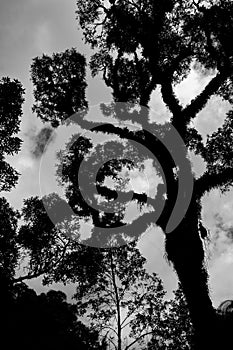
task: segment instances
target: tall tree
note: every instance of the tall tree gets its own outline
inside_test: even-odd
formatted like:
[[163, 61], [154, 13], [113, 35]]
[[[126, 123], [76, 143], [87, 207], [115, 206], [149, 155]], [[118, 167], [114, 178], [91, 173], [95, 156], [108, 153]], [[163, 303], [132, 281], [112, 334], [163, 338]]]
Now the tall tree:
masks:
[[[146, 107], [155, 88], [160, 87], [163, 100], [171, 115], [170, 121], [182, 137], [187, 148], [202, 156], [206, 164], [206, 171], [201, 177], [195, 179], [191, 204], [182, 221], [171, 234], [166, 235], [166, 250], [168, 259], [172, 262], [181, 283], [187, 302], [196, 337], [196, 349], [217, 348], [217, 318], [208, 293], [208, 276], [204, 261], [204, 251], [200, 233], [206, 232], [201, 223], [201, 200], [204, 194], [215, 188], [227, 191], [232, 184], [232, 149], [231, 145], [232, 123], [232, 111], [227, 114], [224, 124], [204, 143], [201, 136], [192, 124], [212, 96], [218, 95], [231, 103], [233, 46], [229, 43], [233, 32], [233, 5], [231, 0], [201, 1], [187, 0], [183, 1], [173, 0], [159, 1], [147, 0], [133, 1], [129, 0], [119, 1], [88, 0], [84, 1], [78, 0], [77, 16], [86, 40], [96, 51], [91, 61], [93, 76], [102, 70], [105, 83], [113, 89], [113, 97], [116, 102], [136, 102]], [[186, 106], [182, 105], [175, 94], [174, 87], [188, 76], [194, 62], [206, 72], [211, 71], [216, 74], [205, 87], [201, 93]], [[176, 174], [172, 175], [173, 163], [169, 159], [164, 171], [170, 174], [168, 179], [169, 189], [164, 212], [157, 222], [164, 232], [177, 196], [178, 186]], [[146, 132], [135, 133], [108, 125], [97, 131], [114, 134], [125, 138], [130, 137], [142, 143], [158, 157], [161, 151]], [[139, 112], [137, 120], [148, 129], [155, 127], [149, 121], [148, 113], [143, 117]], [[63, 113], [69, 116], [72, 112], [68, 105], [63, 104]], [[36, 111], [39, 117], [47, 104], [41, 103]], [[52, 113], [56, 108], [56, 102], [52, 101], [48, 108]], [[183, 150], [183, 158], [187, 157], [187, 152]], [[193, 176], [190, 163], [189, 176]], [[62, 99], [63, 93], [55, 92]], [[154, 220], [147, 216], [147, 223]], [[49, 95], [45, 88], [46, 100]], [[57, 115], [51, 118], [56, 121]], [[33, 83], [38, 84], [36, 78]]]
[[[214, 338], [213, 331], [216, 327], [216, 321], [215, 312], [208, 294], [208, 277], [204, 262], [204, 251], [199, 233], [201, 214], [201, 199], [204, 194], [217, 187], [223, 190], [228, 189], [232, 184], [232, 164], [230, 135], [232, 131], [232, 111], [227, 115], [224, 125], [219, 130], [209, 137], [206, 146], [197, 130], [191, 127], [192, 122], [206, 105], [212, 95], [220, 95], [231, 103], [232, 79], [232, 67], [233, 47], [228, 43], [233, 31], [232, 1], [226, 1], [162, 1], [112, 1], [106, 2], [98, 0], [96, 1], [77, 1], [77, 11], [78, 19], [86, 40], [97, 52], [92, 59], [93, 74], [103, 70], [103, 77], [107, 85], [113, 87], [113, 96], [116, 101], [123, 101], [127, 102], [131, 100], [147, 105], [151, 94], [155, 87], [160, 86], [163, 100], [171, 114], [171, 123], [179, 132], [188, 148], [203, 157], [207, 164], [207, 170], [199, 179], [195, 179], [195, 184], [191, 203], [188, 211], [180, 225], [171, 234], [166, 236], [166, 248], [168, 259], [172, 262], [180, 280], [186, 297], [195, 331], [197, 348], [201, 349], [210, 346], [210, 340]], [[194, 61], [199, 63], [205, 71], [211, 70], [215, 72], [215, 76], [197, 97], [193, 99], [189, 105], [183, 107], [174, 92], [174, 85], [180, 82], [188, 75]], [[128, 75], [127, 70], [132, 73], [132, 84], [126, 84]], [[166, 226], [163, 221], [157, 224], [164, 230]], [[173, 197], [168, 195], [168, 203], [173, 201]], [[218, 146], [217, 140], [221, 140], [222, 147]], [[216, 347], [216, 338], [211, 346]]]

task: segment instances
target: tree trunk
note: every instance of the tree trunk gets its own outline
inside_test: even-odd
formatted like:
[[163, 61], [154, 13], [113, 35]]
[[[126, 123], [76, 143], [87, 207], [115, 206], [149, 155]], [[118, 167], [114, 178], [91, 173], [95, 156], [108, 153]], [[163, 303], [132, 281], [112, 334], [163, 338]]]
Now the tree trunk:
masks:
[[194, 327], [194, 350], [211, 349], [218, 349], [216, 335], [218, 334], [216, 314], [209, 296], [208, 283], [208, 276], [204, 261], [204, 251], [201, 239], [198, 230], [198, 213], [196, 205], [190, 205], [188, 212], [186, 216], [178, 227], [172, 232], [166, 235], [166, 251], [168, 259], [172, 262], [183, 288], [190, 313], [191, 320]]
[[111, 253], [110, 251], [111, 265], [112, 279], [115, 296], [116, 300], [117, 318], [117, 350], [122, 350], [122, 346], [121, 331], [121, 313], [119, 296], [118, 292], [118, 288], [116, 282], [115, 267], [114, 267], [112, 251]]

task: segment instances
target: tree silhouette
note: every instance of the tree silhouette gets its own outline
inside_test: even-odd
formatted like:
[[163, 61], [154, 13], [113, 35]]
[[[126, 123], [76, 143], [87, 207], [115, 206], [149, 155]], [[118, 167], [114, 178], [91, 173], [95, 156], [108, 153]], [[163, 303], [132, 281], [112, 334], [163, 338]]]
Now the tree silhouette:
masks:
[[49, 292], [37, 295], [35, 291], [29, 288], [24, 284], [17, 284], [14, 288], [13, 302], [12, 306], [8, 312], [9, 322], [7, 331], [8, 337], [7, 345], [12, 348], [16, 346], [26, 349], [42, 349], [62, 349], [65, 347], [72, 349], [81, 348], [85, 349], [102, 350], [107, 349], [99, 341], [99, 336], [97, 332], [88, 328], [77, 319], [77, 310], [75, 305], [69, 304], [66, 300], [66, 296], [63, 292], [50, 290]]
[[[134, 230], [131, 225], [128, 230], [126, 221], [127, 211], [127, 206], [130, 202], [136, 204], [138, 209], [138, 217], [141, 217], [144, 208], [144, 232], [148, 226], [147, 217], [153, 215], [149, 212], [145, 212], [145, 201], [147, 197], [143, 191], [134, 192], [128, 188], [130, 178], [127, 174], [124, 178], [119, 174], [123, 171], [128, 172], [139, 169], [143, 170], [146, 157], [129, 144], [123, 144], [114, 140], [107, 140], [100, 145], [94, 145], [93, 140], [86, 137], [75, 134], [68, 143], [65, 149], [59, 152], [58, 157], [57, 177], [60, 184], [64, 188], [67, 201], [77, 220], [88, 220], [92, 226], [92, 231], [90, 239], [79, 241], [84, 244], [96, 247], [109, 247], [111, 243], [110, 238], [117, 240], [119, 245], [137, 239], [142, 232]], [[122, 227], [120, 234], [111, 234], [103, 232], [104, 227], [111, 228]], [[104, 184], [107, 178], [112, 180], [116, 188], [116, 190]], [[80, 184], [80, 173], [84, 181], [88, 178], [88, 187], [85, 191], [85, 184]], [[102, 162], [103, 166], [98, 169], [97, 175], [93, 163], [98, 164]], [[117, 198], [120, 194], [122, 200], [117, 203], [110, 201]], [[98, 201], [102, 200], [102, 211], [98, 210]], [[147, 206], [155, 204], [152, 198], [149, 198]], [[113, 154], [119, 154], [118, 159], [111, 159]], [[134, 227], [137, 228], [137, 221], [134, 221]], [[97, 188], [97, 196], [95, 198], [95, 187]], [[107, 208], [111, 212], [104, 212]], [[125, 241], [125, 235], [129, 241]], [[91, 201], [92, 206], [88, 205]], [[106, 205], [103, 200], [107, 201]], [[129, 160], [133, 157], [133, 161]], [[83, 167], [82, 163], [86, 164]]]
[[75, 297], [80, 314], [88, 318], [88, 322], [103, 335], [110, 348], [121, 350], [127, 350], [147, 343], [147, 337], [152, 335], [153, 325], [156, 325], [157, 333], [163, 334], [162, 321], [165, 305], [163, 298], [165, 294], [161, 281], [156, 274], [148, 274], [145, 269], [144, 265], [146, 260], [141, 255], [134, 242], [126, 246], [105, 251], [102, 263], [102, 268], [98, 275], [98, 278], [95, 284], [91, 286], [85, 285], [78, 285]]
[[17, 181], [19, 176], [18, 172], [14, 169], [5, 161], [5, 157], [9, 155], [13, 155], [17, 153], [20, 149], [21, 141], [18, 137], [13, 135], [18, 134], [22, 113], [22, 105], [24, 101], [23, 94], [24, 96], [24, 90], [21, 83], [17, 80], [12, 80], [7, 77], [3, 77], [0, 81], [0, 170], [0, 191], [10, 191], [15, 185]]
[[[64, 246], [59, 245], [59, 238], [62, 243], [62, 232], [56, 235], [49, 219], [39, 209], [40, 201], [35, 199], [32, 206], [32, 199], [27, 201], [29, 213], [24, 210], [24, 215], [30, 220], [35, 219], [34, 225], [39, 223], [39, 231], [31, 227], [22, 226], [19, 231], [20, 213], [12, 209], [5, 198], [0, 198], [0, 220], [1, 224], [0, 245], [0, 301], [1, 315], [0, 319], [1, 333], [1, 342], [11, 348], [18, 347], [26, 349], [42, 349], [62, 349], [66, 346], [74, 349], [78, 347], [96, 350], [106, 350], [105, 341], [99, 342], [99, 334], [96, 330], [90, 329], [77, 319], [77, 306], [68, 304], [64, 293], [53, 291], [37, 296], [35, 291], [27, 287], [22, 281], [37, 277], [43, 274], [48, 280], [54, 280], [60, 276], [66, 281], [81, 277], [83, 282], [87, 274], [89, 283], [95, 279], [88, 269], [88, 265], [93, 267], [98, 259], [97, 251], [91, 253], [84, 250], [80, 253], [75, 245], [72, 252], [68, 238]], [[22, 266], [29, 259], [24, 269], [29, 270], [22, 276], [18, 277], [17, 268]], [[67, 267], [63, 266], [70, 261]], [[62, 262], [60, 257], [65, 258]]]
[[51, 57], [46, 55], [34, 58], [31, 68], [31, 79], [35, 87], [34, 91], [35, 103], [32, 110], [45, 122], [51, 122], [52, 126], [57, 127], [62, 120], [64, 120], [72, 114], [88, 106], [85, 97], [85, 90], [86, 86], [85, 77], [86, 72], [85, 70], [86, 64], [85, 57], [77, 52], [76, 49], [72, 48], [61, 53], [56, 53]]
[[12, 281], [18, 262], [20, 254], [19, 253], [19, 248], [17, 242], [17, 229], [18, 219], [19, 213], [12, 209], [8, 203], [5, 198], [0, 198], [0, 220], [1, 224], [0, 239], [0, 283], [1, 287], [0, 292], [0, 302], [1, 312], [0, 323], [3, 336], [5, 333], [7, 315], [12, 301], [12, 287], [13, 289]]
[[[14, 283], [18, 283], [27, 280], [36, 278], [43, 275], [45, 284], [55, 282], [74, 283], [78, 281], [84, 282], [86, 278], [94, 284], [98, 271], [98, 267], [102, 260], [102, 252], [87, 246], [80, 245], [77, 239], [73, 239], [72, 234], [80, 229], [77, 221], [73, 223], [73, 227], [70, 223], [70, 212], [67, 213], [64, 209], [64, 201], [57, 194], [51, 194], [43, 199], [33, 197], [25, 200], [22, 215], [23, 223], [19, 229], [18, 238], [18, 242], [25, 252], [28, 260], [24, 270], [26, 271], [20, 276], [15, 276]], [[54, 216], [52, 222], [45, 208], [45, 203], [51, 206]], [[53, 224], [57, 219], [57, 225]]]
[[[181, 283], [187, 302], [195, 332], [195, 348], [199, 350], [207, 347], [218, 348], [217, 317], [208, 293], [208, 276], [204, 261], [204, 252], [201, 236], [201, 200], [204, 194], [216, 188], [226, 191], [232, 184], [232, 149], [231, 145], [232, 123], [232, 112], [228, 112], [223, 126], [204, 143], [202, 137], [193, 126], [193, 121], [205, 107], [212, 96], [218, 95], [231, 103], [232, 81], [232, 64], [233, 48], [229, 41], [232, 36], [233, 29], [232, 2], [228, 0], [204, 1], [179, 0], [155, 1], [150, 0], [134, 1], [129, 0], [119, 1], [77, 1], [77, 16], [86, 40], [96, 51], [90, 62], [93, 76], [102, 70], [105, 83], [112, 88], [114, 102], [132, 102], [147, 106], [152, 92], [160, 86], [162, 98], [171, 115], [170, 121], [182, 137], [187, 148], [202, 156], [206, 164], [206, 172], [199, 178], [195, 178], [192, 198], [189, 208], [182, 221], [172, 233], [166, 236], [166, 251], [168, 259], [172, 262]], [[199, 94], [186, 107], [181, 104], [174, 92], [174, 86], [187, 77], [194, 63], [206, 72], [212, 71], [215, 75]], [[172, 175], [173, 163], [169, 158], [164, 169], [169, 186], [164, 211], [157, 223], [164, 232], [177, 196], [178, 185], [176, 176]], [[98, 128], [99, 132], [116, 135], [126, 138], [133, 138], [151, 150], [154, 142], [146, 132], [134, 132], [110, 125]], [[46, 105], [49, 113], [57, 112], [49, 120], [60, 119], [56, 101], [51, 100], [49, 108], [46, 104], [49, 96], [47, 88], [41, 86], [46, 95], [46, 101], [37, 106], [36, 113], [43, 118], [43, 111]], [[152, 129], [148, 114], [138, 113], [135, 120], [141, 122], [142, 127]], [[154, 143], [154, 155], [163, 159], [163, 150]], [[64, 103], [61, 108], [64, 115], [70, 115], [74, 110]], [[56, 95], [59, 100], [65, 95], [64, 91], [56, 90]], [[34, 85], [40, 86], [35, 76]], [[187, 152], [183, 150], [183, 158], [187, 157]], [[191, 163], [189, 172], [192, 177]], [[65, 88], [69, 91], [68, 84]]]
[[[191, 123], [198, 114], [206, 105], [211, 96], [218, 94], [231, 103], [230, 97], [232, 86], [232, 45], [227, 45], [233, 29], [232, 2], [228, 1], [209, 1], [205, 2], [185, 1], [168, 1], [164, 2], [146, 1], [125, 1], [100, 2], [78, 1], [77, 15], [87, 43], [91, 44], [97, 51], [92, 60], [93, 74], [101, 70], [107, 85], [112, 87], [115, 101], [136, 101], [144, 105], [148, 104], [151, 93], [156, 86], [160, 86], [163, 100], [171, 113], [171, 122], [179, 132], [187, 147], [203, 157], [207, 164], [207, 170], [200, 179], [196, 179], [191, 204], [188, 212], [182, 222], [171, 235], [166, 235], [166, 248], [168, 259], [172, 262], [180, 280], [190, 309], [190, 314], [196, 333], [196, 347], [200, 349], [210, 345], [215, 327], [215, 314], [208, 293], [207, 283], [208, 279], [204, 263], [204, 252], [198, 230], [201, 210], [201, 199], [204, 194], [214, 188], [227, 189], [232, 183], [232, 171], [231, 142], [228, 135], [232, 132], [231, 112], [227, 115], [224, 125], [208, 139], [205, 147], [201, 135], [191, 127]], [[185, 107], [181, 105], [174, 93], [174, 85], [183, 80], [189, 73], [194, 60], [200, 64], [205, 71], [210, 69], [215, 72], [215, 76], [206, 86], [202, 92]], [[132, 84], [124, 84], [128, 66], [130, 72], [133, 66]], [[223, 146], [219, 148], [215, 141], [220, 139]], [[215, 339], [212, 347], [216, 347]], [[143, 92], [136, 87], [142, 87]], [[161, 228], [165, 229], [162, 223]]]

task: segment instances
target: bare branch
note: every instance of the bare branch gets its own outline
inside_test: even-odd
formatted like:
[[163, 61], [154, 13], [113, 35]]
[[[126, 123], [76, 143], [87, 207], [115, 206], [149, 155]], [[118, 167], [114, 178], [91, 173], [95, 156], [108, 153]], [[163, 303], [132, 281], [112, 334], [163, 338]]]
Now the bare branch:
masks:
[[104, 326], [100, 328], [100, 332], [101, 331], [104, 329], [108, 329], [112, 331], [118, 336], [118, 334], [115, 329], [110, 326]]
[[112, 340], [111, 338], [107, 338], [108, 340], [109, 341], [113, 344], [115, 349], [118, 350], [116, 345]]
[[128, 345], [125, 349], [126, 350], [127, 350], [142, 338], [146, 336], [147, 335], [153, 334], [153, 331], [151, 331], [146, 333], [145, 333], [140, 336], [135, 340]]

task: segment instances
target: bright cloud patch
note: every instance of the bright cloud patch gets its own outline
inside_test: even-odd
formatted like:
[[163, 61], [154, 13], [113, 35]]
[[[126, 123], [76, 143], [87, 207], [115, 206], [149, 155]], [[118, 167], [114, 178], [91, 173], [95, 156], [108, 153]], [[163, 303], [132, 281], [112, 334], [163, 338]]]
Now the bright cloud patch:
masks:
[[30, 158], [25, 157], [21, 157], [20, 160], [19, 158], [16, 165], [19, 170], [22, 170], [33, 169], [34, 165], [34, 161]]

